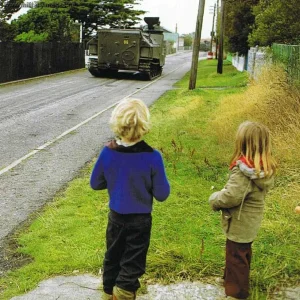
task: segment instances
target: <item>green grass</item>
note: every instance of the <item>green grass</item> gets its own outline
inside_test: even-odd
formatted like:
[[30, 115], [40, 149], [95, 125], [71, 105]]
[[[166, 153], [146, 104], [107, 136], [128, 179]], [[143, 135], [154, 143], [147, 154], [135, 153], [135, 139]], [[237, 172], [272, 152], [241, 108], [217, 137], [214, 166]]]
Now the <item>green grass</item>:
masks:
[[[211, 62], [210, 60], [202, 60], [201, 63], [201, 68], [198, 69], [197, 74], [197, 78], [196, 87], [226, 87], [243, 86], [248, 83], [247, 77], [245, 72], [239, 72], [235, 70], [230, 62], [225, 60], [223, 63], [223, 73], [219, 75], [216, 71], [215, 61]], [[182, 80], [174, 85], [178, 87], [186, 88], [189, 77], [189, 72]]]
[[[177, 85], [177, 89], [168, 92], [152, 105], [151, 110], [153, 128], [145, 140], [163, 153], [168, 177], [171, 185], [171, 195], [165, 203], [155, 202], [153, 212], [153, 228], [147, 264], [147, 272], [142, 279], [142, 284], [157, 282], [168, 283], [186, 279], [207, 281], [214, 276], [220, 276], [223, 271], [224, 262], [225, 240], [220, 227], [219, 213], [211, 212], [207, 200], [212, 191], [222, 188], [226, 181], [228, 156], [232, 149], [224, 148], [212, 131], [210, 125], [222, 100], [226, 97], [235, 94], [242, 94], [246, 88], [242, 87], [247, 81], [247, 75], [236, 71], [232, 66], [225, 64], [223, 75], [216, 75], [216, 61], [201, 61], [199, 65], [197, 86], [228, 87], [224, 89], [206, 89], [198, 88], [192, 91], [188, 90], [188, 74]], [[16, 237], [19, 245], [18, 252], [32, 257], [32, 262], [16, 270], [11, 271], [0, 279], [1, 299], [8, 299], [15, 295], [27, 292], [36, 287], [41, 280], [60, 274], [72, 274], [73, 272], [97, 274], [101, 266], [105, 249], [105, 231], [107, 222], [108, 202], [106, 191], [93, 191], [89, 186], [89, 178], [93, 162], [83, 169], [81, 175], [69, 184], [66, 190], [49, 203], [26, 230]], [[252, 299], [266, 299], [269, 290], [280, 284], [300, 282], [298, 251], [300, 247], [299, 230], [299, 220], [289, 214], [278, 199], [284, 194], [284, 187], [278, 187], [268, 197], [265, 218], [258, 238], [253, 245], [253, 259], [251, 276], [252, 284]]]

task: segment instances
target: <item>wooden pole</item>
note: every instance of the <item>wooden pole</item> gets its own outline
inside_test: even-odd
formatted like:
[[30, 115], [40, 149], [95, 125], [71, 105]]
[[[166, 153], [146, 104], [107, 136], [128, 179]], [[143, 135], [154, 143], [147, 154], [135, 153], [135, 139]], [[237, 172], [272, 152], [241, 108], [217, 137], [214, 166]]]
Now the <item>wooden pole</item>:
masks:
[[210, 52], [212, 52], [213, 41], [214, 39], [215, 33], [214, 29], [215, 25], [215, 21], [216, 9], [216, 3], [214, 6], [213, 19], [212, 26], [211, 37]]
[[189, 86], [189, 90], [195, 89], [197, 74], [198, 62], [200, 46], [203, 18], [204, 12], [205, 0], [199, 0], [198, 15], [197, 14], [196, 28], [194, 41], [192, 58], [192, 62], [190, 76]]
[[217, 0], [217, 4], [216, 17], [216, 51], [215, 58], [218, 59], [218, 55], [219, 41], [218, 34], [219, 36], [219, 28], [217, 27], [219, 27], [218, 23], [219, 25], [218, 19], [219, 21], [219, 0]]
[[221, 16], [220, 31], [219, 50], [218, 58], [217, 73], [222, 74], [223, 72], [223, 48], [224, 40], [225, 18], [225, 0], [221, 0]]

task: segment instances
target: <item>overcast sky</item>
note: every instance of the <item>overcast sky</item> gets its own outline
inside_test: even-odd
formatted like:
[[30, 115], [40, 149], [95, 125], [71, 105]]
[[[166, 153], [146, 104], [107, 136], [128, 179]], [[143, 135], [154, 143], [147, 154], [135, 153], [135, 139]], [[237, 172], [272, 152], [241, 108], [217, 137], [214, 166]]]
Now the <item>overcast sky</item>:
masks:
[[[167, 29], [171, 31], [175, 31], [177, 22], [178, 33], [183, 34], [194, 32], [196, 27], [196, 21], [198, 10], [199, 0], [141, 0], [140, 3], [139, 8], [149, 12], [144, 16], [160, 17], [161, 25]], [[202, 31], [201, 38], [209, 38], [212, 26], [213, 13], [210, 13], [210, 6], [213, 7], [217, 0], [205, 0], [205, 7], [203, 23], [202, 27]]]
[[[160, 17], [160, 21], [162, 26], [171, 31], [175, 32], [176, 25], [177, 23], [178, 33], [181, 34], [185, 34], [190, 33], [195, 31], [196, 25], [196, 21], [198, 10], [199, 0], [141, 0], [137, 8], [148, 12], [143, 16]], [[212, 27], [212, 23], [213, 13], [209, 12], [217, 1], [218, 0], [205, 0], [205, 7], [201, 38], [209, 38]], [[25, 2], [35, 2], [38, 0], [25, 0]], [[24, 13], [29, 9], [22, 8], [21, 12]], [[19, 12], [15, 16], [19, 15]], [[146, 24], [143, 21], [142, 24]]]

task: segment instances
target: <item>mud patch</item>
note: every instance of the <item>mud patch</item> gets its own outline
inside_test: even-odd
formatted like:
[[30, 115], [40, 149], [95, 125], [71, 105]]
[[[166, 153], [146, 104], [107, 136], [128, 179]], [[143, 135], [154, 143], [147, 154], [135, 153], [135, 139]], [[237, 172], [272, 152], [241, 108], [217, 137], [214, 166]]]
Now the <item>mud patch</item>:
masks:
[[11, 236], [7, 236], [2, 242], [0, 246], [0, 277], [4, 276], [8, 271], [14, 270], [19, 268], [33, 261], [32, 257], [29, 256], [22, 253], [18, 252], [19, 246], [15, 237]]

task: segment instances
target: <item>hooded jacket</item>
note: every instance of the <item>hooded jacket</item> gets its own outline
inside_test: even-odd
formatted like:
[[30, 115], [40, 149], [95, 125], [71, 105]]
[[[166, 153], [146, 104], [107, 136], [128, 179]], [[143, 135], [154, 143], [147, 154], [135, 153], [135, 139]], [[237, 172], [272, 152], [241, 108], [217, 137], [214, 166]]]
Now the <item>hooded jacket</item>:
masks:
[[272, 188], [274, 184], [274, 176], [266, 177], [265, 176], [264, 172], [260, 172], [259, 177], [255, 174], [255, 169], [248, 166], [242, 161], [238, 160], [235, 166], [233, 166], [228, 182], [222, 190], [214, 193], [209, 197], [209, 203], [214, 211], [222, 210], [222, 228], [227, 238], [232, 241], [240, 243], [247, 243], [251, 242], [256, 238], [263, 216], [265, 197], [270, 188]]

